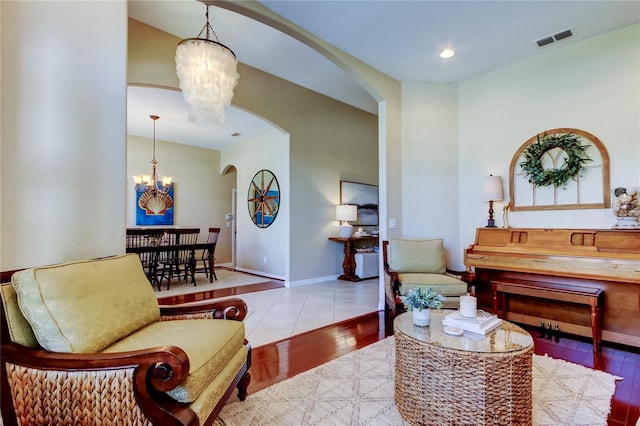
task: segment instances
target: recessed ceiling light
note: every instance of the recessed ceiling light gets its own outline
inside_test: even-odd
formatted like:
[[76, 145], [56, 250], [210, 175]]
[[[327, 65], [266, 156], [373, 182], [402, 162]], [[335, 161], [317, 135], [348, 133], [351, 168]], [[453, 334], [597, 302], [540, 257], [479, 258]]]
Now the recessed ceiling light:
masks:
[[443, 59], [448, 59], [454, 56], [456, 52], [452, 49], [447, 49], [449, 48], [445, 49], [440, 53], [440, 57]]

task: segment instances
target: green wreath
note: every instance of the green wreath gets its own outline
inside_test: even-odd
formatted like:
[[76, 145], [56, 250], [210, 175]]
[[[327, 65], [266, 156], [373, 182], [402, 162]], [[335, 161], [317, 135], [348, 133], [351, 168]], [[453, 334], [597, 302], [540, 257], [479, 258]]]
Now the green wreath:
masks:
[[[569, 133], [548, 135], [546, 132], [541, 136], [537, 135], [537, 142], [532, 143], [525, 149], [523, 153], [525, 160], [520, 165], [529, 182], [535, 186], [543, 187], [552, 185], [558, 187], [564, 186], [570, 178], [576, 180], [586, 162], [591, 160], [586, 153], [587, 145], [582, 145], [577, 135]], [[548, 151], [555, 148], [559, 148], [566, 152], [567, 156], [564, 160], [562, 167], [555, 169], [544, 169], [542, 165], [542, 159], [544, 154]]]

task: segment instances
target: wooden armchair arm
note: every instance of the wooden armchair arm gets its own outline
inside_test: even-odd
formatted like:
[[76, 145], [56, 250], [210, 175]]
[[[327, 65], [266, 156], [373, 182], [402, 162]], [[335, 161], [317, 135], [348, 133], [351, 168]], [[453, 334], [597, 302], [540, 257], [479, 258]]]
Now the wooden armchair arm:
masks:
[[473, 294], [472, 286], [474, 277], [473, 274], [468, 271], [459, 271], [446, 268], [446, 274], [454, 277], [455, 278], [459, 279], [467, 284], [467, 290], [469, 294]]
[[392, 282], [397, 282], [399, 279], [398, 274], [399, 273], [389, 268], [390, 267], [386, 264], [384, 264], [384, 270], [385, 274], [387, 274]]
[[134, 351], [109, 353], [81, 354], [52, 352], [41, 349], [32, 349], [12, 342], [2, 343], [2, 361], [37, 369], [46, 370], [74, 371], [112, 369], [136, 367], [140, 374], [149, 379], [148, 382], [156, 391], [163, 392], [173, 389], [185, 379], [189, 372], [190, 366], [188, 356], [181, 348], [174, 346], [166, 346]]
[[447, 274], [455, 277], [467, 283], [470, 283], [470, 273], [467, 271], [451, 270], [453, 269], [446, 268], [446, 272]]
[[389, 278], [389, 281], [395, 286], [397, 291], [397, 287], [399, 280], [398, 273], [390, 268], [388, 262], [388, 246], [389, 242], [385, 240], [383, 243], [383, 267], [385, 275]]
[[161, 316], [163, 320], [171, 320], [189, 318], [225, 319], [241, 321], [246, 317], [248, 309], [246, 304], [242, 299], [236, 298], [233, 298], [220, 301], [205, 301], [201, 303], [194, 304], [170, 305], [160, 305]]
[[[50, 417], [61, 408], [78, 410], [78, 401], [82, 399], [81, 410], [85, 410], [83, 415], [96, 416], [98, 420], [108, 418], [115, 412], [129, 413], [132, 418], [149, 420], [157, 424], [176, 425], [191, 424], [197, 421], [195, 413], [186, 406], [177, 402], [164, 393], [180, 384], [189, 373], [189, 359], [183, 350], [174, 346], [166, 346], [134, 351], [114, 353], [78, 354], [50, 352], [42, 349], [33, 349], [11, 342], [1, 344], [2, 404], [1, 410], [6, 425], [17, 424], [16, 416], [24, 419], [33, 416], [43, 416], [53, 423], [66, 422], [60, 417]], [[46, 389], [56, 390], [56, 396], [34, 408], [28, 394]], [[109, 401], [110, 409], [104, 409], [105, 401]], [[88, 397], [82, 396], [77, 392], [87, 393]], [[78, 391], [68, 391], [77, 387]]]
[[402, 303], [400, 299], [399, 288], [400, 282], [399, 284], [398, 273], [388, 268], [388, 265], [384, 265], [384, 282], [385, 300], [386, 304], [391, 311], [394, 316], [398, 310], [402, 311]]
[[390, 268], [388, 262], [388, 249], [389, 241], [385, 239], [382, 243], [384, 279], [385, 298], [386, 304], [394, 316], [398, 310], [402, 308], [402, 303], [399, 297], [399, 278], [398, 273]]

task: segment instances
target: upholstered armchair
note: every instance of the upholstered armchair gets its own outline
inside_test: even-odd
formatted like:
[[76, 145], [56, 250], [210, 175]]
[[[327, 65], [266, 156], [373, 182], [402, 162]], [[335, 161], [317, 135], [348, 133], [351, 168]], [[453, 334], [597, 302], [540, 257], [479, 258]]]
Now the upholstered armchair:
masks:
[[238, 387], [238, 397], [244, 401], [249, 383], [250, 345], [246, 340], [243, 321], [247, 307], [241, 299], [233, 299], [190, 306], [160, 307], [136, 253], [103, 259], [34, 268], [14, 273], [12, 282], [0, 286], [2, 304], [1, 381], [1, 413], [5, 425], [66, 425], [89, 424], [118, 425], [211, 425], [234, 390]]
[[400, 296], [406, 296], [410, 289], [420, 287], [432, 287], [437, 292], [445, 297], [443, 308], [459, 309], [459, 297], [471, 292], [471, 277], [467, 271], [452, 271], [446, 267], [445, 252], [442, 239], [409, 239], [393, 238], [388, 241], [383, 241], [383, 259], [386, 303], [393, 315], [404, 310]]

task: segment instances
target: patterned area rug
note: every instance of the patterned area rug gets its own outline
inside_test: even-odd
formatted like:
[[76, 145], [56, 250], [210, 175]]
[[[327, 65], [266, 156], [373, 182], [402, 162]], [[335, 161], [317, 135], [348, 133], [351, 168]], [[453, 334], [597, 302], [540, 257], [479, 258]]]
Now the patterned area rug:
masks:
[[[228, 403], [214, 424], [218, 426], [265, 425], [408, 425], [399, 414], [394, 404], [394, 366], [395, 358], [394, 337], [380, 341], [248, 396], [246, 401]], [[537, 426], [578, 425], [606, 425], [616, 381], [622, 378], [571, 363], [543, 356], [533, 355], [533, 424]]]

